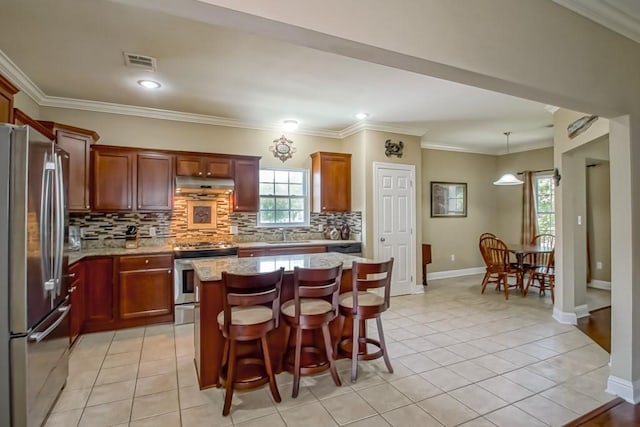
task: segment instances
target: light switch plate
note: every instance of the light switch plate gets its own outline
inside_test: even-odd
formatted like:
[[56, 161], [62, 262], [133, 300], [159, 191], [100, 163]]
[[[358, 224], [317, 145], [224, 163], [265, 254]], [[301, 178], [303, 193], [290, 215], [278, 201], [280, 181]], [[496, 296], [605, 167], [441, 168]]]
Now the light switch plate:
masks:
[[152, 226], [150, 227], [149, 228], [149, 234], [151, 237], [155, 237], [156, 235], [156, 227]]

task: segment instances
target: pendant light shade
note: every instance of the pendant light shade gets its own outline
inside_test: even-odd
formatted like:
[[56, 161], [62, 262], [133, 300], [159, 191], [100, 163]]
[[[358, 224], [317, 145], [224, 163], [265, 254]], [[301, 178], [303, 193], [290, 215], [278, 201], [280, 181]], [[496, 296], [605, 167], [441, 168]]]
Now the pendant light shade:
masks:
[[[517, 185], [523, 184], [523, 181], [519, 179], [514, 175], [510, 173], [506, 173], [498, 180], [493, 182], [494, 185], [504, 186]], [[507, 154], [509, 154], [509, 137], [512, 132], [503, 132], [507, 139]]]

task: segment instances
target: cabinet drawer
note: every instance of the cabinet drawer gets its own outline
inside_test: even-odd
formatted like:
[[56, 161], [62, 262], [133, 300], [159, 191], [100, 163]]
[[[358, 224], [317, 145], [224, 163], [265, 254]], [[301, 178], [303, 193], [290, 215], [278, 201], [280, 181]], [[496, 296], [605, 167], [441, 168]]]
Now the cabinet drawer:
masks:
[[269, 252], [265, 249], [239, 249], [238, 252], [238, 256], [239, 258], [246, 257], [254, 257], [267, 256]]
[[163, 268], [172, 269], [172, 255], [164, 254], [158, 255], [146, 255], [124, 256], [119, 258], [120, 271], [144, 270], [149, 269]]

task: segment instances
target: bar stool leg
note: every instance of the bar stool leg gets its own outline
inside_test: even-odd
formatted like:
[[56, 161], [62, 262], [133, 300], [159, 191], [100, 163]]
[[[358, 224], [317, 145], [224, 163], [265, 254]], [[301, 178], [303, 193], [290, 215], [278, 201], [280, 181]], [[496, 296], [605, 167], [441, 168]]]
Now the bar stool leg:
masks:
[[225, 400], [223, 410], [223, 416], [227, 416], [230, 411], [232, 400], [234, 386], [234, 382], [236, 359], [236, 344], [235, 340], [230, 340], [229, 347], [230, 347], [228, 364], [227, 371]]
[[341, 381], [339, 376], [337, 372], [335, 361], [335, 354], [333, 354], [333, 347], [331, 343], [331, 338], [329, 329], [327, 324], [323, 324], [322, 328], [322, 332], [324, 339], [325, 348], [326, 354], [330, 369], [331, 374], [335, 384], [338, 386], [341, 386]]
[[278, 371], [280, 372], [282, 371], [285, 364], [286, 364], [286, 360], [288, 352], [290, 336], [291, 328], [286, 322], [282, 322], [284, 323], [285, 331], [284, 350], [279, 362]]
[[264, 361], [267, 374], [269, 378], [269, 384], [273, 397], [276, 402], [281, 402], [281, 397], [277, 388], [273, 371], [271, 360], [270, 353], [266, 336], [262, 336], [261, 339], [262, 346], [262, 350], [264, 357]]
[[343, 336], [345, 320], [345, 317], [341, 315], [338, 315], [338, 334], [335, 346], [334, 347], [334, 354], [337, 355], [338, 353], [339, 346]]
[[299, 392], [300, 374], [301, 368], [301, 355], [302, 333], [302, 329], [298, 327], [296, 330], [295, 356], [294, 363], [294, 379], [292, 395], [293, 399], [297, 397]]
[[357, 376], [358, 360], [359, 338], [359, 330], [360, 320], [356, 318], [353, 318], [353, 325], [352, 348], [352, 360], [351, 381], [356, 383]]
[[391, 365], [386, 346], [382, 324], [381, 318], [379, 315], [376, 319], [380, 345], [383, 351], [383, 357], [387, 368], [389, 373], [393, 373], [393, 369]]

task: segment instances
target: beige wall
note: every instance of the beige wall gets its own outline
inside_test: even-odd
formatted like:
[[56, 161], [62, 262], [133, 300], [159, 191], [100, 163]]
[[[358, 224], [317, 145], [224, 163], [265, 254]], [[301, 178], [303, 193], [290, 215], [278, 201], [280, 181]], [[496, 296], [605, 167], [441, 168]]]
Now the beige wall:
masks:
[[[100, 134], [99, 144], [175, 150], [196, 151], [214, 153], [251, 155], [262, 157], [260, 164], [264, 167], [276, 167], [283, 166], [282, 162], [273, 156], [269, 149], [273, 144], [273, 140], [281, 136], [283, 132], [257, 130], [182, 122], [77, 110], [44, 107], [40, 109], [41, 119], [54, 121], [94, 130]], [[316, 151], [328, 151], [343, 152], [341, 140], [335, 139], [286, 133], [287, 138], [292, 140], [296, 151], [292, 159], [287, 160], [284, 166], [290, 168], [310, 168], [309, 155]]]
[[[504, 241], [508, 243], [512, 242], [516, 243], [521, 241], [522, 211], [522, 186], [502, 186], [496, 188], [497, 218], [497, 234]], [[553, 169], [553, 147], [504, 155], [498, 158], [496, 173], [493, 180], [496, 180], [505, 173], [514, 173], [531, 170], [531, 171]]]
[[[422, 171], [423, 177], [422, 198], [423, 242], [432, 244], [433, 263], [429, 267], [429, 272], [434, 272], [479, 267], [483, 265], [478, 248], [478, 237], [482, 232], [498, 232], [498, 205], [495, 200], [498, 190], [492, 183], [495, 179], [498, 161], [497, 156], [422, 149]], [[468, 216], [464, 218], [430, 218], [430, 185], [430, 181], [467, 182], [467, 208]], [[451, 254], [455, 255], [455, 261], [451, 261]]]
[[14, 97], [14, 107], [19, 109], [31, 117], [35, 119], [41, 119], [40, 114], [40, 106], [31, 98], [22, 91], [17, 93]]
[[[598, 161], [592, 162], [588, 161], [587, 163], [596, 165], [586, 169], [587, 185], [587, 212], [589, 247], [591, 255], [591, 279], [607, 282], [611, 282], [611, 236], [610, 195], [610, 167], [609, 162], [603, 161]], [[602, 262], [602, 269], [597, 269], [597, 262]]]

